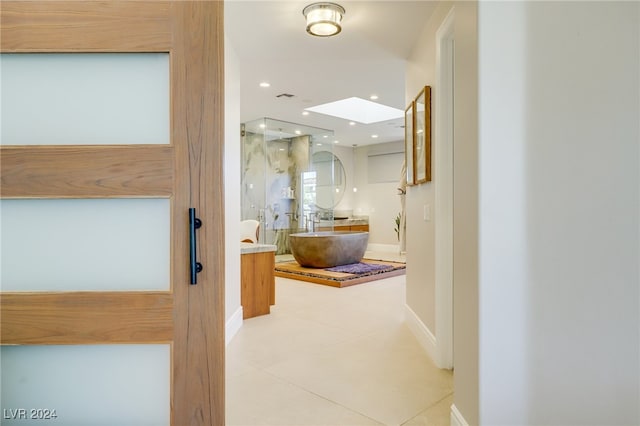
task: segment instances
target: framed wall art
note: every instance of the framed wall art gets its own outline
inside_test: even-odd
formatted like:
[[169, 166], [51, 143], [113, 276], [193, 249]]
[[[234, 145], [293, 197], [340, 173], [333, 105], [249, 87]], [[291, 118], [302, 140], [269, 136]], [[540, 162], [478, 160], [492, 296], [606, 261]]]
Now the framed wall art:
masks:
[[407, 185], [415, 185], [414, 149], [415, 127], [415, 103], [413, 100], [405, 111], [405, 150], [406, 172], [406, 177]]
[[431, 181], [431, 86], [425, 86], [423, 90], [419, 93], [414, 102], [415, 106], [415, 119], [413, 160], [415, 171], [415, 177], [414, 182], [418, 184]]

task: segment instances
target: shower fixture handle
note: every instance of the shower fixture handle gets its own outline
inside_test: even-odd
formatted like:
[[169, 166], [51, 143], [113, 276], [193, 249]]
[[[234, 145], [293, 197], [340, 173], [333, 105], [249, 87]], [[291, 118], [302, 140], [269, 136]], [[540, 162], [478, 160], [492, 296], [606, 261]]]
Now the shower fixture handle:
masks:
[[193, 285], [197, 284], [197, 274], [202, 271], [203, 265], [199, 262], [197, 262], [196, 241], [196, 229], [198, 229], [203, 225], [200, 219], [196, 217], [195, 208], [189, 208], [189, 218], [190, 240], [190, 284]]

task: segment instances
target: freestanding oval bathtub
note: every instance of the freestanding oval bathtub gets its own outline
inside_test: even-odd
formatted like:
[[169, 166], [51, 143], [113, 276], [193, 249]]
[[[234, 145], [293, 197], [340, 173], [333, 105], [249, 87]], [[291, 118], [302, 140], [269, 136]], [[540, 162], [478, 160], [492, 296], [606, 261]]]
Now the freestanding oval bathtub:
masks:
[[320, 268], [325, 268], [342, 265], [357, 263], [361, 260], [364, 255], [368, 242], [369, 232], [347, 231], [325, 231], [321, 232], [310, 232], [290, 234], [290, 244], [293, 256], [300, 265], [305, 267]]

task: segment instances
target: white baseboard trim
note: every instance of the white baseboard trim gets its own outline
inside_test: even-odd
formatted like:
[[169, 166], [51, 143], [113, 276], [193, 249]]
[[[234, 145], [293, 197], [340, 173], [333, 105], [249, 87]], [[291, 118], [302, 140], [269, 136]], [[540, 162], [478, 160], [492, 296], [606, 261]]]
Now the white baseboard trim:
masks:
[[411, 308], [405, 303], [405, 320], [409, 328], [415, 336], [423, 348], [438, 367], [439, 361], [436, 338], [428, 328]]
[[450, 422], [451, 426], [469, 426], [469, 425], [464, 418], [455, 405], [456, 404], [452, 404], [451, 406], [450, 415]]
[[229, 343], [242, 326], [243, 324], [243, 309], [241, 305], [234, 313], [226, 322], [225, 327], [225, 346], [229, 344]]
[[371, 243], [373, 244], [368, 244], [367, 249], [368, 251], [383, 252], [388, 252], [399, 253], [399, 245], [395, 244], [383, 244]]

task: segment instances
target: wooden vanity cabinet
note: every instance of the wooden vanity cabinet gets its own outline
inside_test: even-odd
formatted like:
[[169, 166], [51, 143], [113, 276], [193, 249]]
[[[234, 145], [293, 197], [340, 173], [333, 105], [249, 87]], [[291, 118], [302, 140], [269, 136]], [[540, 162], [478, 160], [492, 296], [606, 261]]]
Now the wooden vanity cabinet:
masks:
[[275, 304], [275, 278], [274, 274], [275, 260], [275, 251], [266, 251], [268, 252], [244, 253], [241, 256], [241, 304], [243, 308], [243, 319], [250, 318], [261, 315], [269, 314], [271, 305]]

